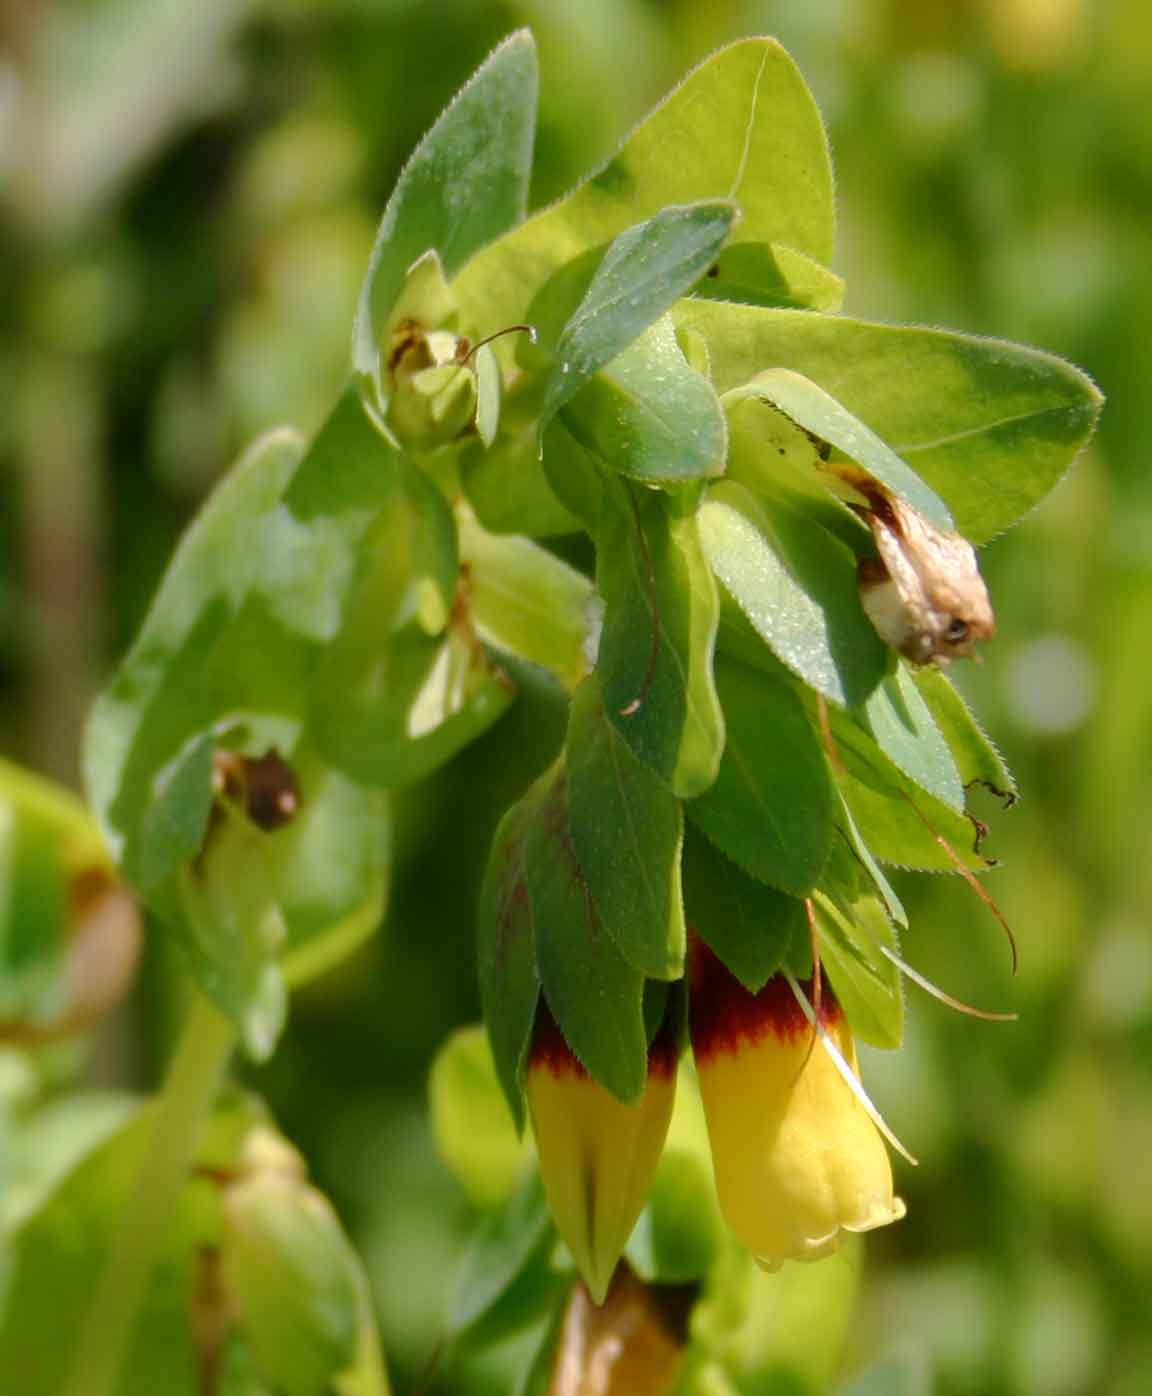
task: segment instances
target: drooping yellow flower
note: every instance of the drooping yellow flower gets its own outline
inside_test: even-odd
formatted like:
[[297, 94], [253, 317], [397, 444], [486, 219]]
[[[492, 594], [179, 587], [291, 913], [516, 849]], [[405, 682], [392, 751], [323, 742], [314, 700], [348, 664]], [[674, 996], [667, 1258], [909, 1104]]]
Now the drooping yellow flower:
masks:
[[[756, 995], [746, 990], [702, 943], [695, 942], [692, 954], [690, 1027], [721, 1209], [729, 1228], [766, 1268], [777, 1268], [785, 1259], [812, 1260], [836, 1250], [841, 1231], [862, 1232], [902, 1218], [906, 1208], [895, 1195], [887, 1150], [875, 1124], [837, 1068], [823, 1042], [813, 1040], [813, 1030], [788, 980], [776, 974]], [[858, 1062], [849, 1026], [828, 985], [823, 986], [820, 1011], [823, 1029], [854, 1073]]]
[[602, 1303], [621, 1253], [644, 1206], [669, 1125], [674, 1100], [678, 1037], [671, 1013], [649, 1049], [648, 1076], [642, 1100], [635, 1106], [624, 1105], [590, 1076], [572, 1052], [545, 1003], [541, 999], [528, 1064], [526, 1090], [538, 1149], [541, 1177], [556, 1225], [596, 1303]]

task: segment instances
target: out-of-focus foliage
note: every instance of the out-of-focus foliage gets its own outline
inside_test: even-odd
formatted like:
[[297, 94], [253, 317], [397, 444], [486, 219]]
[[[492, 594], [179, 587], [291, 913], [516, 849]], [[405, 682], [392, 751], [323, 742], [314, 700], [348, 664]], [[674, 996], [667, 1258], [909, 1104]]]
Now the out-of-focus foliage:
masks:
[[[0, 256], [0, 370], [9, 387], [0, 417], [0, 719], [4, 752], [64, 777], [73, 773], [84, 706], [138, 624], [178, 530], [223, 466], [256, 431], [285, 421], [311, 433], [345, 378], [348, 327], [380, 208], [414, 142], [497, 39], [521, 22], [535, 27], [544, 77], [534, 206], [556, 196], [599, 159], [687, 65], [739, 33], [774, 32], [806, 72], [831, 130], [840, 209], [838, 262], [851, 315], [938, 324], [1029, 341], [1084, 365], [1110, 398], [1095, 445], [1041, 513], [982, 552], [1001, 632], [961, 684], [1015, 768], [1026, 799], [996, 826], [1005, 871], [989, 881], [1021, 943], [1021, 972], [1014, 982], [995, 922], [957, 880], [897, 885], [914, 915], [903, 953], [958, 996], [1020, 1009], [1018, 1025], [976, 1024], [920, 997], [908, 1002], [906, 1050], [870, 1056], [865, 1072], [882, 1106], [922, 1161], [899, 1180], [914, 1222], [871, 1239], [857, 1327], [861, 1357], [917, 1347], [944, 1396], [1134, 1396], [1152, 1386], [1152, 1198], [1139, 1173], [1152, 1139], [1152, 937], [1148, 929], [1152, 740], [1152, 492], [1145, 385], [1152, 377], [1152, 144], [1146, 138], [1152, 23], [1141, 0], [666, 0], [203, 0], [63, 0], [55, 6], [12, 5], [0, 22], [0, 140], [5, 248]], [[437, 1044], [478, 1012], [472, 945], [473, 897], [495, 818], [551, 754], [519, 704], [417, 797], [397, 801], [394, 892], [385, 934], [299, 997], [278, 1057], [257, 1079], [365, 1255], [398, 1390], [461, 1391], [462, 1369], [434, 1361], [474, 1205], [438, 1159], [425, 1106], [425, 1079]], [[0, 1058], [0, 1169], [15, 1174], [4, 1131], [79, 1071], [136, 1084], [170, 1020], [166, 970], [155, 955], [140, 992], [89, 1062], [75, 1047]], [[811, 1390], [821, 1313], [792, 1288], [794, 1348], [781, 1354], [781, 1391]], [[512, 1351], [468, 1368], [468, 1390], [506, 1392]], [[67, 1124], [102, 1138], [118, 1120]], [[533, 699], [537, 719], [552, 709], [543, 683]], [[860, 1391], [896, 1389], [880, 1372]]]

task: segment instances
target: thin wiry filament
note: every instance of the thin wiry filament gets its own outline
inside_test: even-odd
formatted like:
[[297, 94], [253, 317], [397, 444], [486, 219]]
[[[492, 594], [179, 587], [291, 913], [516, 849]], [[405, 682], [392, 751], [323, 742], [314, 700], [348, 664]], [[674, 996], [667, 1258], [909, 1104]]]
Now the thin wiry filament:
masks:
[[887, 946], [873, 937], [877, 949], [905, 975], [926, 992], [943, 1003], [960, 1013], [983, 1020], [997, 1022], [1007, 1022], [1018, 1021], [1019, 1015], [1015, 1012], [996, 1012], [983, 1010], [970, 1005], [948, 993], [928, 979]]
[[995, 901], [959, 857], [945, 838], [936, 831], [911, 798], [905, 794], [905, 798], [917, 816], [977, 896], [988, 908], [997, 920], [1008, 939], [1012, 961], [1012, 972], [1015, 976], [1018, 972], [1019, 956], [1015, 936], [1006, 918]]
[[[822, 1013], [823, 977], [819, 946], [820, 941], [818, 925], [812, 899], [804, 898], [804, 904], [810, 932], [810, 949], [813, 971], [812, 977], [813, 989], [813, 1009], [816, 1020], [820, 1020]], [[802, 1072], [807, 1066], [817, 1041], [817, 1036], [813, 1034], [809, 1042], [809, 1047], [799, 1071]]]
[[913, 1166], [919, 1162], [906, 1148], [890, 1128], [868, 1095], [860, 1080], [823, 1027], [817, 1020], [811, 1004], [799, 983], [788, 969], [783, 968], [782, 972], [791, 989], [796, 1000], [809, 1023], [814, 1029], [838, 1072], [866, 1113], [889, 1144]]

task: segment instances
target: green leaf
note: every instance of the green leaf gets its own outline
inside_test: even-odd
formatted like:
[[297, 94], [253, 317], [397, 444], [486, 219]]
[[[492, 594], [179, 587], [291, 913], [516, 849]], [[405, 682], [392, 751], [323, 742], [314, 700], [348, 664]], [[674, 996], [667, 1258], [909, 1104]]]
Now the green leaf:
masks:
[[676, 1396], [743, 1396], [743, 1392], [737, 1387], [723, 1365], [701, 1346], [694, 1344], [688, 1350], [685, 1366], [676, 1389]]
[[[873, 553], [874, 545], [869, 528], [830, 488], [820, 441], [764, 400], [736, 389], [722, 399], [729, 426], [730, 442], [726, 480], [746, 487], [769, 511], [783, 504], [792, 507], [842, 541], [854, 556]], [[681, 335], [699, 336], [696, 330], [680, 330]]]
[[[519, 533], [539, 537], [576, 532], [581, 528], [580, 520], [560, 502], [544, 471], [537, 423], [534, 419], [514, 433], [500, 433], [489, 450], [484, 450], [479, 442], [470, 443], [461, 454], [459, 466], [462, 486], [479, 522], [490, 532], [500, 534]], [[550, 441], [556, 434], [555, 425], [549, 433]]]
[[[293, 433], [278, 432], [256, 444], [218, 487], [177, 549], [138, 638], [93, 713], [86, 736], [85, 767], [90, 798], [114, 853], [132, 877], [146, 886], [156, 885], [194, 850], [205, 816], [207, 735], [258, 717], [278, 719], [291, 740], [313, 706], [326, 714], [331, 694], [323, 689], [331, 664], [378, 643], [397, 608], [406, 600], [432, 628], [444, 625], [456, 583], [455, 535], [449, 509], [438, 491], [373, 430], [354, 394], [346, 394], [305, 454]], [[371, 615], [363, 615], [364, 572], [373, 582]]]
[[692, 300], [681, 301], [673, 313], [678, 327], [702, 333], [711, 347], [714, 385], [720, 394], [744, 384], [764, 369], [783, 366], [820, 383], [847, 411], [866, 423], [948, 503], [961, 534], [977, 543], [987, 540], [1026, 513], [1057, 481], [1090, 436], [1102, 399], [1090, 381], [1074, 367], [1051, 355], [1018, 345], [938, 330], [875, 324], [844, 317]]
[[712, 675], [712, 656], [719, 614], [717, 588], [701, 552], [694, 515], [674, 519], [663, 495], [608, 481], [604, 524], [598, 535], [598, 589], [606, 604], [598, 660], [606, 711], [638, 757], [648, 765], [681, 797], [689, 798], [708, 788], [716, 775], [724, 740], [723, 718]]
[[945, 504], [874, 431], [853, 415], [816, 383], [796, 372], [785, 368], [769, 368], [759, 373], [748, 383], [726, 395], [726, 401], [744, 397], [758, 398], [774, 405], [792, 421], [840, 451], [875, 480], [903, 499], [942, 530], [952, 531], [953, 522]]
[[391, 1389], [380, 1343], [374, 1302], [367, 1276], [359, 1258], [354, 1256], [354, 1277], [357, 1293], [357, 1335], [355, 1351], [352, 1363], [335, 1377], [331, 1387], [335, 1396], [391, 1396]]
[[278, 905], [278, 865], [275, 834], [268, 834], [238, 815], [223, 812], [198, 859], [185, 865], [156, 893], [158, 915], [173, 929], [199, 983], [239, 1029], [248, 1052], [256, 1061], [269, 1058], [284, 1024], [286, 1012], [285, 988], [276, 958], [284, 940], [284, 922]]
[[526, 838], [538, 817], [552, 777], [549, 771], [503, 816], [494, 837], [478, 900], [478, 972], [480, 993], [495, 1069], [518, 1130], [523, 1128], [525, 1117], [522, 1078], [539, 996], [533, 908], [526, 875]]
[[[0, 1324], [0, 1366], [7, 1387], [34, 1396], [56, 1396], [63, 1384], [74, 1346], [61, 1340], [61, 1331], [74, 1332], [89, 1304], [112, 1238], [121, 1224], [149, 1135], [150, 1112], [141, 1112], [121, 1124], [64, 1178], [45, 1205], [26, 1219], [10, 1239], [12, 1275]], [[179, 1241], [184, 1209], [171, 1220], [138, 1322], [130, 1358], [134, 1381], [147, 1381], [147, 1389], [170, 1392], [175, 1396], [194, 1396], [194, 1359], [186, 1315], [187, 1285], [176, 1269], [186, 1259]], [[156, 1339], [170, 1338], [167, 1352]]]
[[1009, 801], [1016, 799], [1017, 787], [1015, 780], [999, 751], [985, 733], [952, 682], [936, 667], [926, 666], [911, 675], [920, 693], [951, 751], [965, 788], [975, 783], [985, 786], [994, 794]]
[[637, 759], [605, 712], [596, 676], [587, 677], [573, 696], [567, 742], [569, 813], [573, 847], [597, 913], [621, 954], [636, 969], [656, 979], [677, 979], [684, 971], [685, 933], [680, 884], [681, 807], [677, 799], [650, 769]]
[[215, 743], [211, 735], [203, 734], [192, 739], [167, 768], [158, 773], [153, 783], [153, 799], [142, 821], [135, 873], [139, 885], [145, 893], [176, 871], [181, 864], [195, 855], [203, 842], [213, 801], [212, 768]]
[[367, 627], [376, 638], [398, 612], [413, 606], [428, 633], [438, 633], [447, 623], [456, 590], [458, 569], [455, 523], [449, 505], [432, 480], [372, 425], [354, 391], [348, 390], [318, 434], [285, 490], [285, 502], [294, 518], [309, 526], [311, 536], [327, 541], [330, 550], [342, 543], [348, 558], [327, 558], [327, 593], [338, 603], [342, 631]]
[[309, 981], [345, 958], [379, 927], [386, 904], [391, 862], [391, 821], [388, 797], [351, 780], [319, 761], [313, 753], [301, 750], [292, 757], [302, 796], [300, 813], [280, 834], [278, 896], [287, 934], [280, 958], [286, 979], [294, 985]]
[[629, 1241], [626, 1254], [629, 1264], [647, 1283], [679, 1285], [702, 1281], [720, 1251], [725, 1239], [713, 1206], [708, 1205], [713, 1186], [709, 1166], [696, 1156], [666, 1147], [653, 1179], [647, 1204]]
[[838, 825], [839, 830], [861, 867], [862, 872], [879, 896], [892, 923], [906, 930], [909, 922], [903, 905], [860, 833], [842, 792], [839, 797]]
[[899, 970], [875, 948], [880, 937], [893, 949], [897, 948], [882, 905], [877, 898], [868, 897], [854, 903], [852, 918], [841, 920], [831, 915], [818, 919], [822, 933], [820, 945], [822, 966], [857, 1038], [880, 1049], [895, 1050], [901, 1046], [903, 1039], [904, 1002]]
[[750, 876], [689, 824], [685, 831], [682, 869], [686, 915], [690, 926], [706, 942], [726, 966], [751, 992], [758, 992], [783, 963], [792, 940], [805, 934], [805, 914], [802, 902]]
[[[824, 882], [830, 893], [818, 892], [814, 899], [820, 935], [821, 964], [856, 1036], [875, 1047], [894, 1050], [902, 1043], [904, 1006], [900, 970], [881, 952], [880, 945], [898, 952], [898, 942], [879, 898], [860, 889], [856, 878], [849, 884], [837, 877], [835, 866], [828, 869]], [[842, 846], [837, 857], [850, 861], [851, 854]]]
[[720, 403], [708, 382], [690, 367], [679, 346], [670, 320], [666, 316], [653, 325], [590, 381], [562, 411], [562, 421], [592, 457], [613, 471], [651, 484], [708, 478], [722, 473], [727, 449], [727, 426]]
[[566, 688], [573, 689], [589, 668], [585, 648], [593, 590], [587, 579], [552, 554], [523, 537], [498, 536], [487, 532], [463, 510], [459, 517], [461, 559], [468, 576], [467, 586], [473, 620], [481, 637], [501, 649], [508, 650], [534, 662], [554, 674]]
[[428, 247], [405, 271], [401, 284], [382, 327], [381, 345], [385, 354], [391, 353], [393, 336], [410, 330], [414, 324], [426, 333], [433, 332], [454, 322], [458, 316], [458, 305], [447, 278], [442, 260], [436, 248]]
[[830, 708], [829, 716], [836, 757], [834, 768], [836, 781], [864, 840], [877, 859], [900, 866], [935, 871], [956, 871], [956, 866], [937, 840], [943, 837], [964, 867], [984, 872], [993, 863], [979, 851], [980, 831], [973, 821], [924, 791], [894, 765], [866, 731], [844, 714]]
[[68, 971], [64, 952], [71, 927], [69, 873], [55, 827], [37, 807], [20, 806], [0, 800], [0, 1024], [18, 1030], [51, 1024], [65, 1015]]
[[708, 1299], [693, 1314], [693, 1350], [718, 1353], [722, 1362], [697, 1368], [686, 1396], [806, 1396], [830, 1392], [842, 1366], [844, 1349], [856, 1312], [861, 1272], [861, 1246], [857, 1237], [847, 1236], [840, 1241], [841, 1262], [833, 1265], [790, 1265], [775, 1273], [758, 1269], [749, 1255], [728, 1253], [710, 1278]]
[[741, 485], [724, 480], [710, 490], [698, 514], [701, 545], [713, 571], [775, 656], [809, 685], [838, 705], [862, 702], [879, 683], [889, 664], [888, 653], [862, 610], [857, 589], [855, 561], [848, 548], [819, 525], [781, 502], [772, 507], [760, 503]]
[[439, 1151], [471, 1199], [479, 1206], [496, 1206], [511, 1196], [524, 1169], [525, 1149], [505, 1106], [488, 1039], [481, 1025], [458, 1029], [438, 1051], [429, 1077], [429, 1102], [431, 1119]]
[[[28, 1209], [5, 1238], [11, 1280], [0, 1316], [0, 1365], [5, 1389], [26, 1396], [59, 1396], [76, 1351], [74, 1339], [103, 1274], [110, 1247], [128, 1218], [144, 1155], [153, 1140], [154, 1108], [123, 1101], [107, 1110], [88, 1132], [89, 1149], [71, 1156], [71, 1166], [35, 1210]], [[189, 1315], [200, 1247], [215, 1242], [215, 1232], [205, 1230], [205, 1181], [189, 1181], [169, 1217], [137, 1316], [124, 1365], [125, 1381], [120, 1390], [162, 1393], [166, 1396], [199, 1396], [197, 1357]], [[235, 1142], [252, 1121], [252, 1106], [235, 1102], [218, 1110], [203, 1132], [199, 1161], [224, 1170], [236, 1167]], [[227, 1136], [228, 1150], [218, 1147]]]
[[526, 208], [531, 166], [537, 89], [536, 51], [531, 34], [523, 29], [504, 41], [490, 56], [428, 132], [404, 168], [384, 212], [361, 293], [353, 338], [353, 365], [359, 375], [374, 376], [377, 368], [378, 336], [410, 265], [428, 249], [435, 248], [448, 276], [453, 277], [474, 253], [523, 219]]
[[526, 837], [524, 874], [531, 902], [541, 985], [549, 1006], [572, 1052], [593, 1077], [627, 1105], [638, 1102], [647, 1075], [647, 1044], [642, 1007], [643, 977], [623, 960], [592, 902], [586, 874], [575, 852], [569, 806], [568, 774], [562, 765], [558, 765]]
[[21, 1111], [19, 1127], [5, 1137], [3, 1206], [0, 1215], [6, 1240], [45, 1206], [73, 1171], [132, 1117], [143, 1105], [143, 1098], [121, 1091], [88, 1088], [48, 1099], [31, 1110]]
[[669, 205], [720, 199], [736, 201], [742, 211], [738, 241], [782, 244], [822, 263], [830, 260], [834, 221], [831, 171], [825, 135], [815, 104], [790, 56], [774, 40], [754, 38], [731, 44], [702, 63], [635, 129], [613, 159], [563, 201], [540, 213], [474, 259], [454, 287], [470, 319], [485, 329], [526, 321], [534, 323], [549, 347], [583, 294], [595, 262], [559, 296], [548, 296], [549, 286], [575, 258], [604, 247], [626, 229]]
[[[89, 798], [115, 857], [132, 872], [139, 872], [145, 821], [156, 796], [154, 783], [191, 737], [200, 735], [229, 713], [263, 703], [270, 712], [290, 712], [300, 704], [319, 629], [293, 608], [294, 584], [318, 586], [314, 569], [318, 560], [279, 503], [280, 493], [304, 450], [297, 435], [282, 430], [258, 441], [223, 481], [181, 541], [135, 643], [93, 711], [85, 737], [85, 774]], [[256, 618], [264, 622], [259, 640], [246, 654], [229, 639], [242, 632], [255, 642]], [[184, 834], [198, 816], [203, 796], [196, 787], [188, 792], [193, 807]], [[170, 807], [163, 824], [180, 823], [178, 812]]]
[[328, 528], [355, 541], [354, 564], [340, 591], [340, 629], [308, 676], [310, 737], [322, 753], [352, 779], [386, 789], [419, 781], [494, 722], [512, 701], [512, 687], [480, 647], [465, 615], [453, 615], [458, 573], [456, 525], [450, 507], [432, 481], [373, 431], [358, 407], [346, 434], [326, 429], [293, 481], [287, 497], [291, 508], [314, 532]]
[[964, 787], [951, 752], [906, 666], [899, 664], [894, 675], [888, 678], [872, 693], [860, 714], [860, 720], [892, 762], [926, 791], [959, 812], [964, 810]]
[[833, 791], [820, 739], [790, 685], [728, 659], [717, 658], [716, 673], [727, 729], [727, 742], [714, 786], [688, 805], [689, 816], [727, 856], [754, 877], [795, 896], [805, 896], [817, 882], [827, 859], [833, 835]]
[[[303, 864], [282, 889], [262, 831], [230, 832], [228, 849], [198, 859], [211, 805], [212, 733], [275, 731], [274, 745], [289, 759], [357, 587], [360, 549], [370, 550], [372, 522], [405, 485], [404, 463], [367, 422], [355, 396], [344, 396], [298, 468], [299, 444], [282, 433], [256, 448], [220, 486], [178, 549], [139, 638], [94, 714], [88, 740], [88, 785], [129, 871], [180, 939], [201, 984], [243, 1028], [250, 1051], [270, 1051], [283, 1016], [283, 985], [275, 961], [287, 913], [290, 952], [311, 940], [310, 958], [318, 968], [318, 937], [331, 931], [337, 937], [320, 958], [327, 962], [375, 925], [383, 898], [382, 847], [363, 848], [381, 830], [377, 801], [344, 788], [344, 805], [355, 805], [356, 834], [338, 837], [339, 856], [332, 856], [329, 798], [338, 787], [312, 772], [328, 796], [308, 801], [298, 824], [277, 839], [326, 855]], [[428, 611], [444, 609], [440, 597], [456, 555], [442, 546], [430, 571]], [[404, 559], [422, 555], [414, 543]], [[296, 510], [281, 503], [287, 492]]]
[[466, 1254], [456, 1288], [450, 1321], [454, 1343], [464, 1342], [470, 1347], [486, 1346], [530, 1325], [557, 1302], [559, 1291], [571, 1282], [551, 1269], [549, 1262], [555, 1243], [555, 1234], [537, 1169], [526, 1170], [517, 1189], [501, 1208], [485, 1218]]
[[466, 629], [454, 627], [442, 636], [428, 636], [418, 624], [410, 624], [370, 650], [342, 654], [325, 668], [312, 722], [313, 736], [321, 753], [352, 779], [382, 789], [399, 789], [419, 782], [489, 728], [505, 711], [515, 695], [511, 685]]
[[693, 295], [698, 298], [783, 308], [809, 309], [833, 312], [840, 310], [844, 292], [843, 280], [818, 261], [782, 244], [738, 241], [720, 251], [713, 269], [694, 288]]
[[602, 525], [606, 500], [612, 502], [613, 498], [603, 470], [567, 427], [561, 416], [549, 423], [541, 443], [541, 465], [548, 484], [569, 515], [578, 520], [581, 527], [595, 538]]
[[556, 362], [548, 385], [541, 417], [542, 428], [591, 378], [625, 350], [701, 278], [715, 260], [739, 213], [735, 205], [725, 202], [670, 206], [621, 233], [609, 246], [580, 305], [565, 325], [555, 348]]

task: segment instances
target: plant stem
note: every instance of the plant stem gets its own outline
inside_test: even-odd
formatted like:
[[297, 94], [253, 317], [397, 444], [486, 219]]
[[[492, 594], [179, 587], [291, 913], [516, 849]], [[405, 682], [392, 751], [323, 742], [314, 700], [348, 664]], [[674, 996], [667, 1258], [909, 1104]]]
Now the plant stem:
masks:
[[114, 1396], [158, 1252], [169, 1232], [172, 1214], [189, 1173], [200, 1128], [213, 1103], [236, 1038], [232, 1023], [198, 990], [190, 1005], [182, 1036], [155, 1109], [152, 1127], [134, 1190], [130, 1193], [122, 1220], [84, 1319], [63, 1396]]

